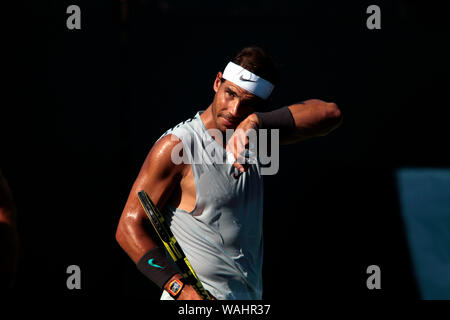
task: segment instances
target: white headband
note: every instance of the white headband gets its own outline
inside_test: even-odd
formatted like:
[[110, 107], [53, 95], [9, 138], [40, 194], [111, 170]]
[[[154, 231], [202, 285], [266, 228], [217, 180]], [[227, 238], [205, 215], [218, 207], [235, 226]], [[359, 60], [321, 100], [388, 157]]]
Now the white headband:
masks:
[[274, 87], [274, 85], [268, 81], [262, 78], [240, 66], [232, 62], [229, 62], [224, 71], [222, 77], [227, 80], [232, 82], [242, 88], [263, 99], [267, 99], [270, 95]]

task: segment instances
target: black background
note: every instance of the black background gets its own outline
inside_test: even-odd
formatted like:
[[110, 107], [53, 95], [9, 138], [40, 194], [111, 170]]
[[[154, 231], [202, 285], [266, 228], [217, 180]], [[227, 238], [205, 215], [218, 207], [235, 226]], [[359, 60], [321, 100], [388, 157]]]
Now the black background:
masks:
[[[114, 240], [115, 230], [129, 191], [147, 153], [156, 139], [169, 128], [207, 108], [213, 97], [212, 82], [236, 51], [247, 45], [260, 45], [269, 50], [281, 66], [282, 81], [273, 94], [273, 109], [310, 97], [337, 102], [344, 114], [344, 124], [331, 135], [280, 148], [280, 173], [265, 178], [265, 221], [264, 298], [268, 301], [286, 297], [286, 282], [294, 278], [307, 299], [420, 298], [400, 214], [394, 175], [395, 169], [404, 166], [449, 166], [448, 143], [449, 36], [446, 18], [450, 8], [445, 2], [395, 1], [241, 1], [188, 3], [184, 1], [129, 1], [126, 5], [116, 1], [55, 1], [22, 1], [7, 15], [6, 84], [1, 106], [1, 134], [0, 165], [13, 191], [18, 209], [18, 225], [20, 237], [20, 259], [15, 294], [22, 296], [41, 294], [55, 296], [132, 296], [159, 299], [159, 290], [144, 278]], [[82, 272], [82, 289], [70, 291], [66, 286], [66, 268], [72, 264], [79, 265]], [[382, 273], [382, 290], [368, 290], [366, 268], [372, 264], [380, 265]], [[382, 30], [368, 30], [366, 8], [373, 3], [381, 7]], [[81, 7], [81, 30], [68, 30], [66, 9], [72, 3]]]

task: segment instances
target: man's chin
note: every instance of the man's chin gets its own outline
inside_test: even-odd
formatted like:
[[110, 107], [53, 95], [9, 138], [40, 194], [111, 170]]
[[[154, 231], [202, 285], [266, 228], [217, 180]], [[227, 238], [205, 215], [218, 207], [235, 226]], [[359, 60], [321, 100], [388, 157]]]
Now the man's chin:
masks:
[[221, 129], [219, 129], [223, 132], [226, 132], [226, 130], [235, 130], [237, 126], [235, 125], [228, 126], [226, 125], [222, 125]]
[[221, 123], [222, 131], [225, 131], [227, 129], [232, 129], [232, 130], [236, 129], [236, 128], [238, 124], [235, 124], [231, 123], [224, 119], [222, 119]]

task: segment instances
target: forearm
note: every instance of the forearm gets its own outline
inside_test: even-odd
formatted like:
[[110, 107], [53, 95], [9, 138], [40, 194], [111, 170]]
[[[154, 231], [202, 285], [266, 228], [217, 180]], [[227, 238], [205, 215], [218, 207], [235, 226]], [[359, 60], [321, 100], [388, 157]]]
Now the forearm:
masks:
[[329, 103], [316, 99], [311, 99], [303, 102], [291, 105], [286, 108], [281, 108], [268, 113], [256, 113], [249, 116], [250, 120], [256, 122], [259, 128], [268, 129], [280, 129], [280, 138], [282, 144], [293, 143], [313, 137], [326, 135], [340, 125], [342, 121], [342, 117], [341, 112], [335, 103]]
[[137, 198], [137, 191], [144, 188], [136, 184], [132, 189], [119, 221], [116, 232], [116, 240], [123, 249], [136, 264], [142, 256], [148, 251], [156, 247], [156, 242], [151, 237], [148, 228], [150, 223]]
[[145, 227], [145, 221], [141, 219], [128, 216], [124, 215], [121, 219], [118, 226], [116, 233], [116, 239], [121, 247], [128, 255], [132, 259], [134, 263], [137, 263], [142, 256], [147, 252], [157, 246], [156, 242], [150, 237], [149, 233]]
[[317, 136], [322, 136], [326, 135], [338, 127], [342, 121], [342, 114], [336, 103], [330, 103], [316, 99], [311, 99], [299, 104], [295, 104], [288, 107], [291, 112], [295, 122], [295, 128], [290, 135], [294, 138], [305, 139]]
[[159, 287], [163, 288], [168, 281], [178, 272], [173, 263], [166, 256], [164, 249], [159, 247], [153, 240], [144, 226], [143, 223], [123, 220], [125, 221], [119, 223], [116, 235], [116, 238], [123, 250], [127, 253], [137, 266], [138, 270], [142, 272], [145, 276]]

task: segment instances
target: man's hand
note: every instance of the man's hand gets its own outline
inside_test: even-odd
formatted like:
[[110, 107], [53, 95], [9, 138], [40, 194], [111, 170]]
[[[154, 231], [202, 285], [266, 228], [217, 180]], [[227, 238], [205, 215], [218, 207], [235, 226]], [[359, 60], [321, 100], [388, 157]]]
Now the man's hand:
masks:
[[[249, 137], [252, 133], [250, 131], [254, 130], [254, 135], [257, 135], [258, 123], [258, 119], [255, 114], [251, 114], [238, 125], [233, 134], [227, 143], [226, 151], [232, 153], [236, 160], [233, 165], [242, 172], [246, 171], [249, 165], [245, 163], [245, 158], [256, 159], [256, 154], [251, 154], [256, 151], [256, 146], [250, 146], [249, 143], [250, 141]], [[257, 142], [255, 136], [255, 143]]]

